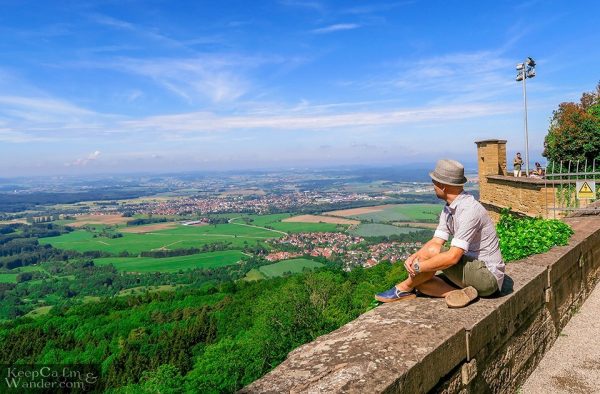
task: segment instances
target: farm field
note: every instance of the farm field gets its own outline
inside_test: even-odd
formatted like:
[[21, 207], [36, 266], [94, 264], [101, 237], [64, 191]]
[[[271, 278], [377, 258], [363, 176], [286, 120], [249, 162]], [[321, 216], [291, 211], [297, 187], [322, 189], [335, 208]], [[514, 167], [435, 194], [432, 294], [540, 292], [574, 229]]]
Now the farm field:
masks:
[[199, 268], [214, 268], [234, 264], [241, 260], [244, 255], [241, 251], [234, 250], [221, 251], [197, 254], [193, 255], [164, 258], [128, 257], [104, 258], [94, 259], [95, 264], [102, 265], [113, 264], [119, 271], [134, 272], [174, 272], [180, 270]]
[[312, 215], [300, 215], [287, 218], [282, 220], [282, 222], [305, 223], [326, 223], [339, 224], [356, 225], [360, 223], [358, 220], [347, 219], [335, 217], [328, 216]]
[[[260, 215], [242, 215], [252, 221], [250, 225], [262, 227], [269, 227], [277, 231], [288, 233], [311, 232], [336, 232], [345, 230], [348, 225], [340, 225], [332, 223], [304, 223], [286, 222], [282, 220], [289, 219], [292, 215], [288, 213], [282, 214]], [[244, 223], [242, 217], [232, 219], [232, 223]]]
[[[28, 272], [34, 272], [38, 271], [45, 272], [47, 271], [39, 265], [32, 265], [28, 266], [25, 266], [12, 269], [10, 273], [0, 273], [0, 283], [16, 283], [16, 278], [19, 273]], [[66, 275], [62, 276], [50, 275], [51, 278], [60, 279], [72, 280], [75, 278], [74, 275]], [[30, 284], [34, 284], [41, 283], [44, 279], [36, 279], [27, 281]]]
[[77, 216], [75, 221], [68, 224], [73, 227], [79, 227], [90, 224], [95, 224], [114, 225], [123, 224], [132, 219], [128, 217], [124, 217], [120, 215], [84, 215], [80, 216]]
[[400, 227], [409, 227], [423, 229], [427, 228], [428, 229], [436, 229], [438, 225], [438, 223], [432, 223], [412, 222], [393, 222], [392, 224], [397, 226]]
[[312, 269], [324, 266], [322, 263], [307, 259], [299, 258], [297, 259], [293, 259], [280, 261], [276, 263], [263, 266], [258, 268], [261, 274], [268, 278], [274, 278], [272, 277], [282, 276], [286, 272], [298, 273], [302, 272], [305, 268]]
[[119, 229], [120, 232], [127, 233], [144, 233], [153, 232], [157, 231], [176, 227], [179, 223], [171, 222], [167, 222], [163, 223], [157, 223], [145, 225], [137, 226], [124, 227]]
[[258, 241], [263, 241], [270, 238], [277, 238], [285, 235], [280, 232], [253, 227], [233, 224], [220, 224], [207, 226], [186, 226], [178, 225], [174, 228], [145, 233], [123, 233], [123, 237], [117, 238], [95, 237], [92, 232], [85, 230], [79, 230], [59, 236], [40, 239], [40, 243], [47, 243], [59, 249], [74, 250], [82, 252], [96, 250], [116, 253], [127, 251], [134, 254], [155, 249], [177, 249], [197, 247], [216, 242], [231, 242], [232, 246], [242, 248], [246, 245], [253, 245]]
[[391, 225], [375, 223], [362, 223], [357, 228], [350, 231], [351, 234], [364, 237], [387, 236], [405, 234], [416, 231], [420, 230], [419, 228], [403, 227], [399, 227]]
[[334, 211], [326, 212], [325, 215], [348, 217], [364, 221], [371, 221], [376, 223], [387, 222], [408, 222], [431, 221], [436, 221], [443, 207], [441, 204], [392, 204], [390, 205], [385, 205]]

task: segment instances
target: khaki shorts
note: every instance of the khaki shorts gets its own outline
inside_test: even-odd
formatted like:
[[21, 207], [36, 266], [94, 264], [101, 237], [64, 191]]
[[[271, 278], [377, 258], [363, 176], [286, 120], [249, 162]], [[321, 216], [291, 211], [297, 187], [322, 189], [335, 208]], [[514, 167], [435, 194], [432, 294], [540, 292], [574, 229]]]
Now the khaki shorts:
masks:
[[[497, 281], [495, 277], [486, 266], [484, 262], [472, 258], [466, 255], [463, 255], [460, 261], [454, 265], [442, 271], [449, 280], [461, 288], [471, 286], [475, 288], [480, 296], [488, 296], [499, 290]], [[441, 252], [447, 251], [448, 247], [442, 247]]]

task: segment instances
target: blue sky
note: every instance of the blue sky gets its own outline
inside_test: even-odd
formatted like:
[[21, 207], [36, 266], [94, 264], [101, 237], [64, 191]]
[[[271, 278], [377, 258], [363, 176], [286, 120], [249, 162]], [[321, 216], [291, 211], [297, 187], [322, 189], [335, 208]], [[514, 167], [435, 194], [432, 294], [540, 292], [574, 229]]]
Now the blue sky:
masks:
[[433, 161], [444, 156], [474, 162], [476, 139], [507, 138], [509, 154], [524, 149], [522, 86], [515, 81], [515, 64], [530, 55], [537, 60], [537, 77], [528, 81], [530, 152], [533, 160], [539, 159], [552, 110], [561, 102], [577, 100], [583, 91], [591, 91], [600, 79], [600, 37], [597, 30], [600, 1], [370, 1], [366, 2], [302, 0], [257, 1], [0, 1], [0, 176], [158, 171], [310, 167], [348, 165], [390, 165]]

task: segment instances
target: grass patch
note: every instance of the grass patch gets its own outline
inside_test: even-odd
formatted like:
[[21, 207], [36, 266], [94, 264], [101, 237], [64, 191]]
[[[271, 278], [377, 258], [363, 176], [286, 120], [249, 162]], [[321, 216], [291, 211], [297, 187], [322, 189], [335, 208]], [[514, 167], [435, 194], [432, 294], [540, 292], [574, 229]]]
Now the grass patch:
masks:
[[400, 204], [398, 205], [391, 205], [387, 206], [380, 211], [349, 216], [362, 221], [371, 221], [375, 223], [389, 222], [428, 221], [432, 221], [437, 220], [443, 208], [443, 206], [439, 204]]
[[38, 265], [28, 265], [30, 266], [25, 266], [17, 268], [13, 271], [18, 272], [37, 272], [41, 271], [42, 272], [46, 272], [45, 269]]
[[0, 275], [0, 283], [16, 283], [16, 280], [17, 274], [9, 273], [3, 273], [1, 274]]
[[47, 243], [59, 249], [74, 250], [82, 252], [95, 250], [116, 253], [126, 251], [133, 254], [160, 248], [179, 249], [195, 247], [200, 248], [204, 245], [219, 242], [229, 242], [235, 247], [242, 248], [246, 245], [254, 245], [257, 241], [261, 242], [268, 239], [281, 237], [285, 234], [258, 228], [233, 224], [219, 224], [206, 226], [185, 226], [179, 225], [174, 228], [145, 233], [123, 233], [123, 237], [117, 238], [94, 237], [94, 233], [84, 230], [79, 230], [59, 236], [40, 239], [40, 243]]
[[293, 259], [280, 261], [276, 263], [263, 266], [259, 267], [258, 269], [265, 277], [270, 278], [281, 276], [285, 273], [298, 273], [303, 272], [304, 269], [313, 269], [324, 266], [322, 263], [307, 259], [299, 258], [301, 259]]
[[[288, 213], [284, 213], [282, 214], [260, 215], [244, 215], [234, 220], [234, 223], [240, 223], [245, 224], [243, 218], [247, 218], [251, 220], [250, 225], [254, 226], [271, 228], [275, 230], [287, 233], [314, 232], [336, 232], [345, 230], [348, 226], [329, 223], [305, 223], [283, 222], [281, 221], [294, 215]], [[281, 237], [284, 234], [280, 234]]]
[[48, 314], [52, 308], [52, 306], [44, 306], [34, 309], [26, 314], [25, 317], [36, 318]]
[[151, 293], [165, 291], [173, 291], [179, 287], [187, 286], [181, 284], [179, 285], [169, 285], [147, 286], [142, 286], [121, 290], [115, 295], [119, 297], [121, 296], [125, 296], [138, 295], [143, 294], [147, 292]]
[[227, 250], [215, 252], [204, 253], [186, 256], [181, 256], [166, 258], [140, 258], [136, 257], [122, 258], [105, 258], [95, 259], [94, 262], [99, 265], [113, 264], [119, 271], [134, 272], [175, 272], [181, 270], [200, 268], [213, 268], [220, 267], [237, 263], [244, 256], [242, 252], [237, 250]]
[[97, 296], [84, 296], [82, 300], [84, 302], [82, 303], [86, 303], [99, 302], [101, 299], [101, 297]]
[[254, 281], [258, 280], [265, 279], [265, 277], [258, 269], [254, 268], [250, 270], [243, 279], [245, 281]]

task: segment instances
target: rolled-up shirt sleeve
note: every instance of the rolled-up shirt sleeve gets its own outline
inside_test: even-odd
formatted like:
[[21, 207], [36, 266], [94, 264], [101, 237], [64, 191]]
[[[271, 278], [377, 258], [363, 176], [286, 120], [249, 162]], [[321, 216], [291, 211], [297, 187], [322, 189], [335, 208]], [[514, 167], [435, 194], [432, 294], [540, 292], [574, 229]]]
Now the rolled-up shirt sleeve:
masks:
[[451, 246], [455, 246], [460, 248], [467, 252], [471, 243], [476, 237], [480, 229], [480, 218], [477, 216], [472, 216], [460, 221], [458, 228], [451, 242]]
[[445, 241], [449, 239], [450, 235], [450, 231], [448, 227], [447, 219], [447, 215], [446, 208], [441, 212], [440, 216], [439, 223], [434, 233], [434, 237], [439, 238]]

